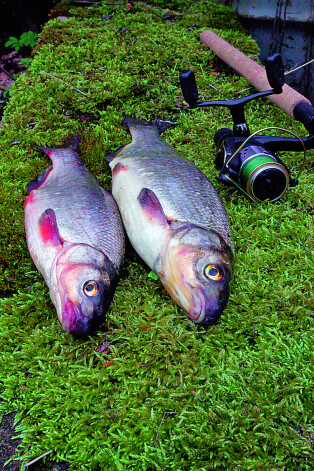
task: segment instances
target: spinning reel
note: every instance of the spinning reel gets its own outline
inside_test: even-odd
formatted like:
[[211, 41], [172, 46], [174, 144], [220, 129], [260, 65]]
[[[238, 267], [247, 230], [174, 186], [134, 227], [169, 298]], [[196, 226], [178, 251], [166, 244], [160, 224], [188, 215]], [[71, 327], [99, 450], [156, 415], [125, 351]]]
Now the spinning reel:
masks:
[[305, 150], [314, 148], [314, 134], [308, 137], [300, 138], [290, 131], [287, 131], [295, 137], [266, 136], [255, 133], [251, 135], [244, 114], [244, 107], [249, 101], [274, 94], [282, 93], [282, 88], [285, 82], [281, 54], [276, 54], [267, 58], [265, 62], [267, 77], [271, 89], [253, 94], [239, 99], [198, 102], [198, 92], [194, 72], [190, 70], [180, 72], [180, 82], [184, 98], [191, 108], [214, 106], [221, 106], [226, 107], [230, 110], [233, 121], [233, 130], [226, 128], [219, 129], [213, 137], [218, 150], [214, 163], [220, 171], [220, 180], [227, 185], [232, 186], [240, 185], [248, 194], [252, 198], [258, 202], [267, 201], [273, 202], [281, 198], [289, 186], [294, 187], [299, 183], [297, 178], [292, 178], [289, 169], [274, 152], [281, 151], [304, 151], [304, 163], [297, 176], [298, 177], [305, 164]]

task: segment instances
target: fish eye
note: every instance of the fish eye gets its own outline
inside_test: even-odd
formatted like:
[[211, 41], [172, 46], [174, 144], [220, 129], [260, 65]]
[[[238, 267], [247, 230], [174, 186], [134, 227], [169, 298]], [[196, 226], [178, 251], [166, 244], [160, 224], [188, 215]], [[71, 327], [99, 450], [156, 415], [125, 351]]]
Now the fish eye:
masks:
[[214, 281], [218, 281], [222, 279], [223, 277], [223, 273], [219, 266], [217, 266], [213, 264], [210, 264], [205, 267], [204, 272], [206, 277]]
[[98, 284], [94, 281], [87, 281], [84, 285], [83, 290], [86, 295], [91, 297], [96, 295], [99, 293], [99, 289]]

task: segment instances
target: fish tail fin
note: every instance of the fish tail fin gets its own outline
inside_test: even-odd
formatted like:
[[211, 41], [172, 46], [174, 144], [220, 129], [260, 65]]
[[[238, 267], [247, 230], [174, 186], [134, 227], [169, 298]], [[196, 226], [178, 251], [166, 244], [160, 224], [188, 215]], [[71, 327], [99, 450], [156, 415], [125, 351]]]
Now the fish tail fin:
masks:
[[78, 146], [80, 141], [80, 135], [77, 134], [70, 137], [65, 143], [61, 145], [57, 145], [46, 147], [41, 146], [31, 141], [31, 145], [39, 150], [40, 150], [49, 155], [52, 151], [59, 149], [67, 149], [71, 148], [72, 150], [76, 152], [78, 150]]
[[138, 119], [135, 115], [131, 116], [124, 113], [123, 112], [124, 124], [129, 128], [127, 129], [131, 130], [131, 128], [136, 128], [137, 126], [141, 126], [154, 127], [158, 130], [159, 134], [161, 134], [167, 129], [171, 126], [177, 124], [174, 120], [166, 120], [156, 119], [153, 121], [148, 121], [144, 119]]

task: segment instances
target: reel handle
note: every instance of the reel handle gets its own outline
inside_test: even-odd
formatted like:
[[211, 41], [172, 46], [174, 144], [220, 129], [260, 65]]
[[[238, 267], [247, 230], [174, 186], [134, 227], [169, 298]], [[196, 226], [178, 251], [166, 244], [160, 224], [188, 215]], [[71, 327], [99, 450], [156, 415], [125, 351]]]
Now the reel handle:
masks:
[[300, 102], [294, 107], [293, 112], [293, 114], [296, 120], [300, 121], [312, 136], [314, 133], [314, 107], [308, 103], [306, 102]]
[[244, 107], [246, 103], [255, 99], [277, 93], [282, 93], [282, 85], [284, 81], [283, 69], [281, 56], [278, 54], [268, 58], [267, 65], [267, 74], [270, 82], [275, 88], [256, 93], [242, 98], [227, 100], [219, 100], [198, 102], [198, 93], [196, 81], [193, 70], [181, 71], [179, 76], [181, 88], [185, 101], [188, 103], [191, 109], [198, 107], [219, 106], [228, 107], [232, 116], [234, 127], [233, 127], [235, 135], [246, 136], [250, 136], [249, 128], [245, 120]]
[[280, 54], [277, 53], [271, 56], [270, 56], [265, 59], [265, 66], [267, 78], [270, 85], [277, 95], [282, 93], [282, 88], [285, 82], [284, 71], [283, 65], [282, 58]]
[[181, 71], [179, 77], [182, 91], [185, 101], [189, 104], [190, 108], [195, 108], [199, 97], [198, 94], [197, 86], [195, 76], [193, 71], [192, 70], [189, 70], [185, 71]]

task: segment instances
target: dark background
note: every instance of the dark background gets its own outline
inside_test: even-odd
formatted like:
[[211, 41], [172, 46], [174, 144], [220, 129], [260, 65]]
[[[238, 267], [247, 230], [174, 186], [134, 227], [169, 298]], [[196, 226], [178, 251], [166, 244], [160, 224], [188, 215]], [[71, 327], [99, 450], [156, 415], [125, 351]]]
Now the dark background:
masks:
[[[273, 32], [275, 19], [271, 20], [264, 18], [246, 18], [237, 7], [237, 0], [224, 0], [224, 2], [232, 7], [240, 16], [240, 20], [256, 41], [261, 51], [260, 57], [262, 64], [266, 56], [276, 52], [280, 52], [283, 58], [285, 70], [292, 68], [297, 64], [304, 63], [313, 57], [313, 21], [305, 23], [292, 23], [284, 25], [284, 28], [280, 42], [273, 50], [269, 50], [269, 46], [273, 41]], [[19, 38], [22, 33], [27, 31], [40, 32], [42, 27], [48, 20], [48, 16], [50, 11], [55, 4], [59, 3], [60, 0], [44, 0], [40, 1], [28, 0], [0, 0], [0, 58], [3, 54], [7, 54], [12, 51], [12, 47], [8, 48], [4, 46], [9, 37], [12, 36]], [[313, 82], [314, 72], [314, 62], [305, 68], [286, 76], [286, 82], [295, 89], [306, 96], [310, 101], [314, 102], [314, 86]], [[287, 4], [291, 1], [297, 4], [300, 0], [285, 0]], [[243, 1], [241, 2], [250, 5], [254, 0]], [[309, 0], [313, 9], [314, 5], [314, 0]], [[284, 0], [277, 0], [277, 4], [284, 1]], [[307, 54], [303, 54], [303, 50], [307, 50]], [[301, 1], [302, 5], [304, 0]]]
[[0, 0], [0, 56], [8, 53], [12, 51], [12, 48], [5, 48], [4, 46], [10, 35], [19, 38], [22, 33], [27, 31], [40, 32], [41, 28], [48, 20], [48, 14], [56, 1], [52, 0], [44, 0], [40, 1], [28, 0]]

